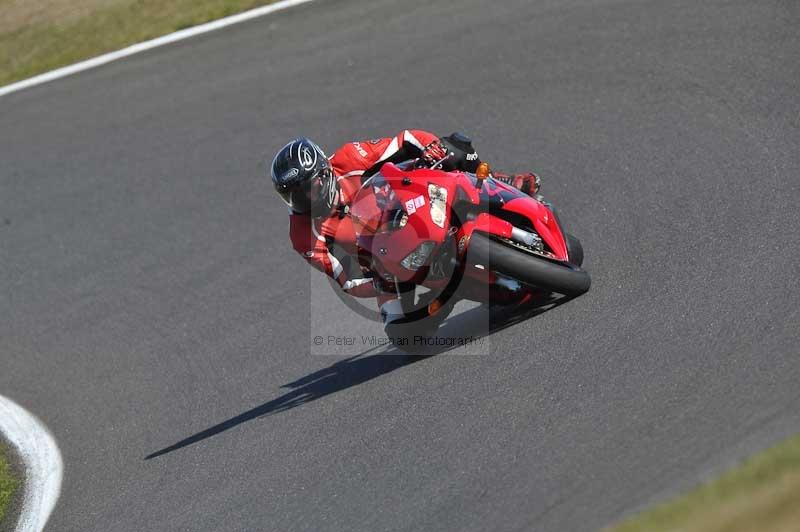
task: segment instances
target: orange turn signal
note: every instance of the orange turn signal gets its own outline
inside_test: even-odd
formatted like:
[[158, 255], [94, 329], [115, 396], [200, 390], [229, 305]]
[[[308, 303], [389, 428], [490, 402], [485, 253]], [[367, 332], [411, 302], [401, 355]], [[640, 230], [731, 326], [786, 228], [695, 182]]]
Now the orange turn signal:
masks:
[[475, 174], [478, 179], [483, 180], [488, 177], [490, 173], [490, 168], [487, 162], [481, 162], [478, 167]]
[[440, 309], [442, 305], [438, 298], [431, 301], [431, 302], [428, 306], [428, 312], [431, 316], [435, 314]]

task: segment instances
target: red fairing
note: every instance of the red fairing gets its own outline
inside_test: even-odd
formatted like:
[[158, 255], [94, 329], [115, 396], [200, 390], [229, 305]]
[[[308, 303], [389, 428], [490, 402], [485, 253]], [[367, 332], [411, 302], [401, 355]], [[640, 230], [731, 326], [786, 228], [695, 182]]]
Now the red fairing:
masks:
[[446, 218], [441, 226], [433, 223], [430, 212], [428, 185], [432, 183], [449, 189], [451, 196], [455, 188], [451, 175], [439, 171], [422, 169], [414, 171], [415, 179], [406, 183], [402, 179], [409, 174], [388, 162], [382, 168], [380, 173], [391, 188], [396, 198], [396, 207], [404, 209], [408, 215], [405, 227], [391, 233], [376, 231], [376, 225], [370, 222], [382, 211], [376, 204], [375, 194], [369, 186], [358, 195], [351, 206], [351, 214], [360, 222], [356, 222], [356, 232], [361, 231], [362, 238], [359, 242], [360, 247], [365, 251], [381, 259], [376, 265], [380, 275], [391, 275], [402, 281], [411, 281], [424, 277], [424, 269], [417, 272], [409, 271], [401, 266], [401, 261], [423, 241], [431, 241], [439, 245], [445, 240], [450, 219]]
[[479, 213], [473, 222], [469, 222], [463, 226], [465, 227], [470, 226], [470, 233], [475, 230], [494, 235], [510, 238], [513, 226], [508, 222], [488, 213]]
[[[378, 274], [430, 286], [438, 282], [427, 279], [427, 267], [409, 271], [401, 262], [423, 242], [432, 242], [437, 248], [446, 242], [451, 229], [450, 212], [453, 202], [460, 198], [482, 209], [463, 222], [454, 235], [459, 257], [464, 258], [471, 235], [475, 231], [512, 239], [513, 224], [501, 218], [497, 208], [525, 217], [540, 235], [557, 260], [567, 260], [566, 246], [563, 235], [552, 212], [545, 205], [513, 188], [499, 182], [491, 182], [478, 187], [471, 175], [458, 172], [447, 173], [428, 169], [403, 170], [388, 162], [380, 171], [380, 184], [376, 181], [359, 193], [352, 206], [351, 213], [356, 221], [354, 228], [361, 236], [358, 242], [361, 249], [374, 259], [373, 263]], [[434, 223], [431, 211], [429, 186], [441, 187], [447, 191], [446, 217], [438, 223]], [[387, 231], [383, 226], [386, 220], [382, 213], [396, 212], [401, 208], [407, 215], [403, 224]], [[391, 190], [392, 205], [379, 206], [373, 188]], [[491, 283], [490, 273], [477, 268], [471, 268], [466, 272], [468, 276]]]
[[531, 220], [536, 231], [551, 250], [556, 259], [561, 260], [568, 260], [566, 244], [564, 237], [555, 217], [550, 209], [543, 204], [530, 198], [517, 198], [505, 204], [504, 210], [520, 214]]
[[[489, 196], [497, 196], [502, 192], [514, 195], [512, 200], [503, 202], [502, 210], [518, 214], [530, 220], [534, 228], [551, 250], [557, 260], [568, 260], [566, 244], [563, 234], [552, 211], [545, 205], [531, 197], [504, 183], [495, 181], [493, 191], [484, 189], [484, 193]], [[471, 235], [474, 230], [507, 238], [511, 238], [512, 225], [494, 215], [485, 212], [480, 214], [472, 221], [464, 223], [461, 234]], [[463, 174], [458, 174], [457, 182], [462, 191], [474, 205], [481, 201], [479, 190]]]

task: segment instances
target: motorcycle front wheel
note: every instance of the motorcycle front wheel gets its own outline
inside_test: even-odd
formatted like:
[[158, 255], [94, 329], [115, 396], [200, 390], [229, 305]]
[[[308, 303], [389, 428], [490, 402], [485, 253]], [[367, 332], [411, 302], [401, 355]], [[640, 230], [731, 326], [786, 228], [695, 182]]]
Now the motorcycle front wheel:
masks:
[[588, 273], [576, 265], [562, 262], [552, 261], [540, 256], [527, 252], [481, 233], [472, 233], [469, 245], [468, 262], [482, 266], [486, 269], [505, 275], [526, 284], [569, 296], [578, 296], [588, 291], [591, 284], [591, 279]]

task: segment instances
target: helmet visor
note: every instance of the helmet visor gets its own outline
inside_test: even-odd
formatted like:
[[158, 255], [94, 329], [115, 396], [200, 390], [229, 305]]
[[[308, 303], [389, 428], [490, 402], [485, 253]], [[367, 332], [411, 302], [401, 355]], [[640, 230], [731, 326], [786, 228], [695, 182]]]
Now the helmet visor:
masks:
[[311, 192], [315, 179], [304, 183], [300, 183], [289, 186], [277, 186], [276, 190], [280, 196], [293, 212], [301, 214], [308, 213], [311, 209]]
[[287, 187], [277, 186], [276, 190], [286, 204], [296, 213], [305, 214], [315, 210], [322, 214], [326, 213], [331, 208], [335, 194], [334, 177], [330, 168], [323, 168], [310, 179], [301, 183], [297, 183]]

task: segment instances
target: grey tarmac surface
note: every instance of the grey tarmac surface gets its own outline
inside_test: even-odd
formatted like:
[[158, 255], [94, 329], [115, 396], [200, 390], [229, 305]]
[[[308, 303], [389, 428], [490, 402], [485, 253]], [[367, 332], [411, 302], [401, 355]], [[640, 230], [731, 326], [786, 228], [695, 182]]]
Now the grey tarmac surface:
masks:
[[[693, 1], [391, 2], [317, 2], [0, 99], [0, 391], [36, 413], [57, 436], [65, 462], [65, 483], [49, 531], [446, 530], [593, 530], [699, 482], [756, 450], [800, 429], [800, 270], [800, 179], [800, 3], [788, 1]], [[392, 134], [407, 127], [470, 131], [482, 156], [502, 170], [539, 170], [546, 194], [584, 245], [594, 288], [584, 296], [494, 332], [483, 356], [437, 356], [413, 363], [380, 349], [354, 348], [355, 358], [312, 356], [311, 306], [314, 278], [288, 244], [286, 211], [263, 176], [263, 157], [297, 134], [309, 134], [330, 150], [350, 139]], [[327, 329], [341, 335], [363, 324], [326, 291]], [[462, 311], [447, 326], [469, 328], [470, 311]]]

